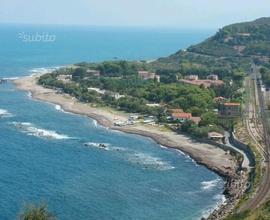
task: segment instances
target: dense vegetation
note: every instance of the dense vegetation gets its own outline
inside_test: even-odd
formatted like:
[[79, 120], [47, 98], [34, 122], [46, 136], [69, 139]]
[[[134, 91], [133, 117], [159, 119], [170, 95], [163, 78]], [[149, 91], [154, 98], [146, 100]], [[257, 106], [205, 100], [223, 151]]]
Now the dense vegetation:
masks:
[[233, 215], [226, 218], [225, 220], [269, 220], [270, 218], [270, 200], [255, 210], [251, 212], [251, 211], [246, 212]]
[[199, 44], [191, 46], [185, 51], [181, 50], [174, 54], [168, 57], [158, 59], [156, 62], [152, 63], [152, 66], [157, 69], [165, 69], [181, 73], [182, 75], [193, 74], [195, 73], [203, 77], [213, 73], [217, 74], [221, 79], [228, 78], [232, 78], [240, 72], [249, 71], [251, 62], [252, 63], [255, 57], [257, 59], [262, 59], [270, 55], [270, 18], [262, 18], [255, 21], [230, 25], [225, 27], [220, 30], [213, 36]]
[[209, 55], [222, 57], [241, 56], [257, 55], [262, 56], [270, 56], [270, 18], [262, 18], [252, 22], [248, 22], [230, 25], [223, 28], [214, 36], [205, 41], [198, 45], [190, 47], [188, 51], [192, 52]]
[[264, 83], [269, 89], [270, 85], [270, 62], [266, 63], [264, 63], [260, 69], [261, 76]]

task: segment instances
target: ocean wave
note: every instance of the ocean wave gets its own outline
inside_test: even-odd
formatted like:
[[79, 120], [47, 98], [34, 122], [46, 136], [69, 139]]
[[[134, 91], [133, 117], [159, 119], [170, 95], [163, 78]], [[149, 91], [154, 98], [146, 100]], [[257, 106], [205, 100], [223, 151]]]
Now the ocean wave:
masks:
[[64, 67], [65, 66], [57, 66], [53, 67], [45, 67], [35, 68], [30, 70], [31, 75], [29, 76], [33, 77], [37, 75], [38, 74], [44, 74], [49, 73], [53, 71]]
[[208, 218], [213, 211], [219, 209], [221, 205], [226, 204], [226, 199], [225, 195], [221, 194], [216, 195], [214, 197], [214, 201], [215, 199], [216, 203], [214, 207], [210, 207], [203, 211], [202, 214], [202, 215], [199, 219], [203, 218], [207, 219], [205, 218]]
[[2, 118], [13, 117], [14, 115], [9, 112], [8, 111], [4, 109], [0, 109], [0, 118]]
[[59, 111], [66, 113], [61, 106], [56, 104], [55, 107], [56, 110]]
[[97, 121], [93, 119], [93, 125], [96, 127], [98, 127], [98, 125]]
[[30, 135], [42, 138], [49, 139], [61, 140], [66, 139], [74, 139], [66, 135], [60, 134], [58, 132], [50, 130], [48, 130], [36, 127], [34, 124], [27, 122], [12, 122], [13, 125], [17, 128], [23, 132], [28, 134], [29, 135]]
[[141, 166], [145, 169], [154, 169], [162, 171], [175, 169], [175, 167], [171, 165], [167, 162], [162, 160], [161, 158], [152, 156], [146, 153], [138, 152], [131, 150], [127, 148], [115, 146], [109, 143], [91, 142], [87, 142], [83, 144], [85, 145], [83, 146], [89, 147], [93, 147], [102, 149], [108, 151], [112, 151], [120, 153], [120, 157], [132, 164]]
[[4, 80], [11, 81], [19, 79], [21, 77], [7, 77], [3, 78]]
[[128, 161], [134, 164], [143, 166], [146, 169], [155, 169], [160, 170], [162, 171], [175, 169], [175, 167], [174, 167], [167, 162], [158, 157], [154, 157], [148, 154], [142, 153], [138, 153], [134, 152], [136, 153], [129, 153], [129, 156]]
[[32, 92], [28, 92], [27, 95], [28, 98], [32, 98]]
[[[53, 104], [54, 106], [56, 108], [54, 109], [63, 113], [68, 114], [74, 115], [76, 114], [68, 111], [66, 111], [62, 108], [63, 107], [57, 104]], [[48, 101], [49, 105], [50, 104], [51, 104], [53, 103], [49, 103]]]
[[204, 190], [212, 190], [214, 188], [220, 183], [221, 179], [218, 178], [218, 179], [213, 180], [209, 181], [205, 181], [201, 182], [201, 189]]

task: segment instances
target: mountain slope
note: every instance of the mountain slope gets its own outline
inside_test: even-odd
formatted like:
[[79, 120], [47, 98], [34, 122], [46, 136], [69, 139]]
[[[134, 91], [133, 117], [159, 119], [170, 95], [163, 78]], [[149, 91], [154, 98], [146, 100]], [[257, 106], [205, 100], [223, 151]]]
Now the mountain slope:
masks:
[[[157, 69], [165, 68], [176, 71], [179, 70], [184, 74], [188, 74], [193, 71], [195, 67], [203, 68], [207, 69], [206, 74], [213, 72], [224, 72], [228, 74], [237, 66], [247, 70], [250, 66], [249, 64], [252, 58], [260, 56], [270, 56], [270, 18], [261, 18], [254, 21], [234, 24], [226, 26], [218, 31], [215, 35], [196, 45], [191, 46], [186, 50], [181, 50], [174, 54], [168, 57], [158, 59], [153, 65]], [[181, 67], [192, 66], [192, 68], [186, 68], [186, 70]]]
[[239, 23], [231, 25], [226, 26], [217, 32], [217, 34], [198, 45], [190, 47], [188, 50], [190, 52], [205, 54], [216, 56], [240, 56], [255, 55], [259, 55], [270, 56], [270, 18], [261, 18], [254, 21], [250, 22]]

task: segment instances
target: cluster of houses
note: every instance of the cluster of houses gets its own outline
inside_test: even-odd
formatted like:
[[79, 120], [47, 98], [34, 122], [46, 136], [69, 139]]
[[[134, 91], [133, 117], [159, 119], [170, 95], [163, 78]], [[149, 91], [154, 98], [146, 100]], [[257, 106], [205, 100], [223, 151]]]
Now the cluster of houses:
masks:
[[[227, 118], [235, 118], [241, 116], [241, 107], [240, 103], [232, 102], [228, 102], [225, 98], [221, 97], [215, 97], [214, 102], [218, 103], [219, 107], [216, 112], [220, 117]], [[223, 84], [223, 81], [219, 79], [218, 75], [212, 74], [208, 75], [206, 79], [199, 79], [198, 75], [189, 75], [182, 79], [178, 80], [179, 82], [189, 84], [200, 86], [203, 85], [206, 89], [213, 85], [219, 86]], [[193, 121], [196, 125], [201, 121], [201, 117], [195, 117], [190, 113], [185, 112], [181, 109], [169, 109], [169, 115], [167, 119], [172, 121], [176, 121], [180, 123], [183, 123], [188, 120]], [[141, 122], [145, 124], [153, 124], [156, 122], [156, 118], [153, 116], [148, 116], [140, 117], [136, 115], [133, 115], [129, 117], [127, 121], [115, 121], [114, 124], [116, 126], [121, 126], [132, 125], [136, 123]], [[144, 80], [154, 80], [160, 83], [160, 75], [153, 72], [147, 71], [138, 71], [138, 76]], [[105, 94], [118, 99], [126, 96], [109, 91], [103, 90], [96, 88], [88, 88], [89, 91], [94, 91], [100, 94], [105, 95]], [[208, 132], [208, 138], [214, 141], [221, 142], [224, 140], [224, 135], [220, 133], [214, 132]], [[100, 77], [100, 71], [97, 70], [87, 69], [85, 79], [95, 76], [96, 77]], [[72, 79], [72, 75], [58, 75], [58, 80], [69, 83]], [[161, 105], [157, 103], [152, 104], [146, 104], [150, 107], [157, 107]]]
[[183, 82], [182, 83], [194, 85], [201, 86], [203, 85], [205, 88], [209, 88], [210, 86], [215, 85], [219, 86], [223, 84], [223, 81], [221, 80], [219, 80], [218, 75], [212, 74], [207, 76], [207, 79], [199, 79], [198, 75], [189, 75], [184, 78], [185, 79], [180, 79], [179, 82]]

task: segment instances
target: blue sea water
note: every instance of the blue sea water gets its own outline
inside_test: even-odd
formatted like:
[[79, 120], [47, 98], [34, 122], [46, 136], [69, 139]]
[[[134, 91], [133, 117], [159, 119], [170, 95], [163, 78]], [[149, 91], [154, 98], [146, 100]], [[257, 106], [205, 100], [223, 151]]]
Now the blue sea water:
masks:
[[[28, 93], [18, 91], [11, 82], [0, 86], [0, 220], [16, 219], [23, 206], [29, 203], [44, 201], [57, 216], [61, 220], [170, 220], [196, 220], [213, 208], [221, 201], [224, 182], [219, 176], [202, 166], [198, 166], [187, 156], [178, 151], [161, 147], [152, 140], [144, 137], [109, 130], [100, 126], [93, 120], [80, 116], [63, 112], [58, 106], [33, 100], [29, 97]], [[58, 66], [83, 61], [95, 61], [110, 60], [116, 57], [120, 59], [152, 59], [170, 54], [180, 49], [198, 42], [211, 35], [213, 31], [204, 31], [148, 29], [81, 27], [0, 25], [0, 77], [11, 77], [29, 75], [34, 68]], [[30, 36], [40, 32], [57, 36], [55, 42], [23, 42], [20, 37], [22, 33]], [[98, 148], [98, 143], [104, 143], [108, 146], [107, 150]]]

